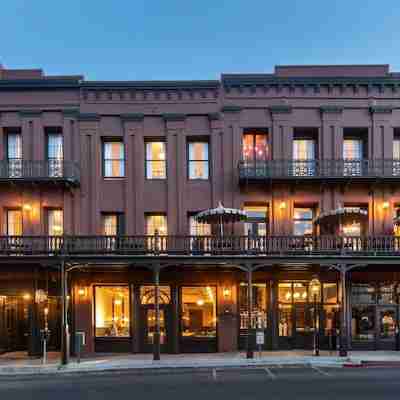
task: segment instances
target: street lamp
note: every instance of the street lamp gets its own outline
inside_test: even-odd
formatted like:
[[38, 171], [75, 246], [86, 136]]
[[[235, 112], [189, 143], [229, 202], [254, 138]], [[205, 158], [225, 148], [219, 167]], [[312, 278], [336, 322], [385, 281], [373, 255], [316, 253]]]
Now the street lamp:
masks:
[[314, 309], [314, 328], [313, 355], [315, 356], [319, 356], [319, 317], [318, 302], [320, 298], [321, 288], [321, 284], [318, 278], [316, 277], [311, 280], [310, 285], [310, 289], [313, 297]]

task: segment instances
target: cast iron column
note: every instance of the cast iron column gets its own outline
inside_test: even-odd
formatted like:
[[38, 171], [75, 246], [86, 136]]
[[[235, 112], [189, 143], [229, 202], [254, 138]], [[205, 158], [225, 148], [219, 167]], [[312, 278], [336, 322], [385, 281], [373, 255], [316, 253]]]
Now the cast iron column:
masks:
[[154, 271], [155, 298], [155, 330], [153, 336], [153, 360], [160, 360], [160, 318], [159, 295], [159, 279], [160, 269], [158, 265]]
[[253, 348], [252, 343], [252, 311], [253, 307], [252, 280], [252, 272], [251, 268], [249, 268], [247, 274], [248, 272], [248, 300], [247, 304], [248, 308], [247, 313], [248, 311], [247, 333], [247, 352], [246, 357], [249, 359], [253, 358], [254, 356]]
[[340, 330], [340, 339], [339, 356], [343, 357], [347, 356], [348, 343], [347, 342], [347, 307], [346, 284], [346, 269], [345, 265], [340, 265], [340, 273], [341, 295], [341, 312], [340, 316], [341, 321]]
[[61, 364], [66, 365], [69, 363], [70, 353], [70, 338], [68, 322], [68, 290], [67, 273], [66, 268], [64, 260], [61, 264], [61, 273], [62, 305], [62, 330], [61, 353]]

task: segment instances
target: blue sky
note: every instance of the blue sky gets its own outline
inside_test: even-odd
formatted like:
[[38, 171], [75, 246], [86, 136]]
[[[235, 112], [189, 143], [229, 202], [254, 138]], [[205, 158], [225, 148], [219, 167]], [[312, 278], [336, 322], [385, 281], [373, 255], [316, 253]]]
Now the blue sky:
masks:
[[0, 9], [0, 62], [9, 68], [41, 67], [49, 74], [84, 74], [86, 79], [99, 80], [203, 79], [218, 79], [221, 72], [271, 72], [275, 64], [388, 63], [395, 70], [400, 71], [400, 0], [282, 0], [278, 1], [266, 0], [87, 0], [11, 0], [2, 2]]

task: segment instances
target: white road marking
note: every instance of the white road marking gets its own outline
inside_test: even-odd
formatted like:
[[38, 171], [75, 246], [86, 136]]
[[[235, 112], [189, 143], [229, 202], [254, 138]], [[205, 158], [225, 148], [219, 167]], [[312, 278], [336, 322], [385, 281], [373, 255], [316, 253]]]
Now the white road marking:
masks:
[[269, 368], [265, 367], [265, 370], [270, 378], [273, 380], [277, 379], [277, 377]]
[[212, 376], [214, 381], [217, 381], [217, 373], [216, 368], [213, 368], [212, 371]]
[[316, 366], [312, 366], [311, 368], [320, 374], [324, 376], [328, 376], [329, 377], [331, 376], [328, 372], [324, 371], [318, 367]]

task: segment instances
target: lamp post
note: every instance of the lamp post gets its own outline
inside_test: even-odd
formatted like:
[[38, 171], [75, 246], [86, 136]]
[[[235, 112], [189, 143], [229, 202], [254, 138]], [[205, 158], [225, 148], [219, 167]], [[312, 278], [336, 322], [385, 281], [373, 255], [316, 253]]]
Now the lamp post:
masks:
[[313, 351], [313, 355], [315, 356], [319, 356], [319, 346], [320, 348], [319, 341], [319, 314], [318, 303], [320, 298], [321, 288], [321, 284], [318, 278], [313, 278], [310, 283], [310, 288], [313, 296], [314, 316], [314, 330]]

